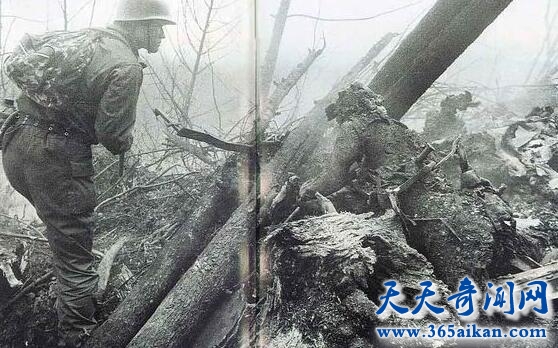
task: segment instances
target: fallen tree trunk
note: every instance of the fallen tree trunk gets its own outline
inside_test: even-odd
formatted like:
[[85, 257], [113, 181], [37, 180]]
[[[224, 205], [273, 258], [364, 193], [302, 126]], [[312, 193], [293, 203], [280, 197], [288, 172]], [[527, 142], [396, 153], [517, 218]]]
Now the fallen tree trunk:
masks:
[[424, 17], [413, 31], [408, 35], [386, 63], [375, 76], [369, 86], [374, 92], [382, 95], [389, 115], [396, 119], [400, 119], [407, 111], [432, 84], [495, 19], [513, 0], [466, 0], [462, 1], [450, 0], [439, 0]]
[[[400, 123], [380, 118], [373, 122], [374, 117], [380, 116], [362, 112], [374, 104], [360, 99], [374, 94], [369, 92], [363, 93], [359, 87], [351, 87], [336, 104], [335, 112], [354, 112], [352, 120], [347, 120], [343, 125], [357, 133], [355, 138], [343, 139], [347, 145], [337, 147], [343, 158], [351, 158], [360, 163], [363, 169], [377, 169], [380, 180], [389, 187], [404, 187], [410, 181], [409, 188], [392, 191], [396, 194], [402, 191], [401, 204], [391, 201], [393, 210], [398, 213], [407, 234], [406, 238], [411, 246], [422, 247], [434, 267], [434, 275], [447, 282], [448, 287], [455, 289], [459, 280], [468, 275], [478, 282], [482, 282], [509, 269], [510, 253], [537, 251], [540, 245], [523, 246], [530, 240], [524, 239], [514, 239], [513, 217], [500, 209], [505, 205], [500, 198], [481, 191], [482, 206], [466, 192], [451, 191], [445, 181], [421, 175], [420, 180], [413, 180], [417, 170], [414, 158], [422, 157], [424, 145], [418, 135]], [[223, 228], [219, 231], [192, 268], [187, 271], [144, 326], [133, 339], [128, 347], [176, 347], [189, 346], [207, 317], [217, 309], [232, 287], [240, 281], [239, 270], [261, 270], [247, 263], [258, 226], [255, 214], [255, 196], [239, 207]], [[453, 227], [454, 233], [449, 233], [447, 225], [440, 224], [423, 229], [417, 221], [425, 217], [441, 218], [437, 214], [450, 219], [455, 218], [459, 225]], [[332, 338], [328, 343], [339, 347], [363, 342], [346, 342], [356, 333], [353, 328], [347, 327], [347, 337]], [[260, 293], [266, 284], [254, 284], [255, 290], [248, 284], [248, 293]], [[335, 175], [343, 177], [346, 170], [332, 170], [326, 172], [325, 176]], [[332, 165], [351, 165], [350, 161], [331, 160]], [[358, 274], [356, 282], [368, 282], [366, 274]], [[259, 259], [264, 265], [269, 256], [260, 251]], [[497, 260], [499, 268], [491, 274], [491, 267]], [[363, 109], [351, 107], [350, 102], [367, 107]], [[372, 337], [364, 336], [359, 338], [371, 344]], [[329, 266], [335, 268], [339, 266], [339, 262], [332, 262]], [[300, 271], [304, 267], [294, 267], [289, 269]], [[326, 238], [314, 243], [328, 243]], [[371, 296], [379, 290], [370, 289]], [[260, 276], [257, 281], [262, 282], [266, 278]], [[364, 324], [370, 326], [372, 318]], [[362, 156], [366, 157], [364, 161], [357, 160]], [[269, 337], [273, 343], [276, 337]], [[305, 335], [305, 340], [312, 340]]]
[[269, 47], [267, 49], [263, 64], [260, 68], [260, 93], [265, 100], [269, 94], [272, 83], [279, 52], [280, 45], [282, 40], [284, 29], [286, 25], [291, 0], [281, 0], [276, 16]]
[[[91, 340], [87, 343], [92, 347], [124, 347], [134, 336], [152, 314], [183, 273], [192, 265], [207, 243], [216, 234], [219, 227], [223, 224], [238, 206], [234, 198], [238, 197], [237, 190], [237, 175], [242, 172], [241, 167], [236, 166], [237, 158], [231, 158], [219, 173], [212, 189], [208, 190], [202, 199], [198, 209], [179, 230], [173, 239], [167, 243], [165, 250], [144, 276], [139, 279], [137, 284], [115, 311], [93, 334]], [[364, 68], [386, 47], [393, 38], [392, 33], [374, 45], [363, 59], [342, 79], [343, 83], [353, 81]], [[321, 135], [327, 123], [323, 116], [325, 106], [333, 100], [337, 92], [345, 85], [340, 83], [335, 86], [322, 101], [317, 104], [307, 117], [314, 120], [321, 128], [321, 132], [316, 132], [315, 137]], [[238, 190], [244, 193], [248, 190], [244, 187]], [[311, 152], [314, 147], [310, 145], [306, 150]], [[288, 162], [285, 157], [280, 162]]]
[[216, 181], [208, 190], [207, 194], [198, 202], [198, 207], [187, 222], [179, 228], [175, 238], [171, 242], [167, 243], [164, 250], [128, 295], [111, 315], [93, 334], [88, 344], [92, 347], [124, 347], [134, 336], [152, 314], [185, 271], [191, 266], [218, 229], [228, 218], [238, 205], [239, 191], [243, 188], [242, 184], [237, 182], [241, 168], [237, 165], [236, 157], [231, 157], [218, 173], [220, 180]]
[[[261, 327], [258, 344], [262, 347], [373, 347], [387, 342], [379, 342], [373, 330], [377, 325], [398, 327], [404, 325], [405, 320], [393, 316], [380, 319], [376, 313], [379, 308], [376, 300], [383, 292], [384, 280], [396, 279], [408, 299], [421, 291], [420, 283], [426, 279], [431, 280], [442, 298], [446, 298], [450, 291], [434, 274], [434, 269], [425, 257], [407, 245], [403, 229], [397, 217], [392, 212], [380, 217], [369, 214], [356, 215], [345, 213], [315, 217], [279, 226], [266, 238], [264, 245], [264, 260], [262, 280], [267, 288], [266, 299], [261, 312]], [[413, 323], [418, 327], [422, 326], [432, 318], [423, 318]], [[436, 304], [449, 311], [449, 304], [443, 300]], [[448, 315], [444, 322], [457, 321], [454, 315]], [[405, 346], [413, 346], [420, 342], [406, 341]]]
[[252, 246], [246, 245], [256, 226], [255, 197], [253, 196], [238, 208], [228, 221], [219, 231], [217, 236], [210, 242], [196, 261], [177, 283], [169, 294], [159, 306], [156, 311], [127, 346], [131, 348], [136, 347], [184, 347], [191, 346], [191, 342], [197, 338], [196, 333], [205, 320], [216, 308], [216, 304], [225, 299], [239, 284], [242, 278], [247, 280], [249, 267], [248, 252]]
[[[261, 187], [262, 196], [268, 196], [266, 201], [270, 202], [274, 195], [273, 192], [284, 182], [289, 171], [298, 171], [310, 156], [318, 143], [327, 124], [322, 112], [331, 99], [320, 102], [303, 122], [299, 128], [290, 134], [285, 143], [269, 165], [263, 165], [261, 182], [270, 184]], [[470, 16], [470, 12], [461, 12], [454, 25], [458, 24], [462, 26], [461, 30], [466, 32], [469, 25], [473, 25], [477, 34], [472, 37], [468, 34], [461, 37], [455, 37], [455, 31], [450, 31], [446, 34], [457, 42], [450, 47], [456, 47], [451, 55], [453, 59], [444, 59], [442, 64], [430, 71], [429, 79], [435, 80], [451, 63], [480, 33], [491, 22], [486, 20], [491, 16], [486, 16], [484, 21], [478, 20], [477, 14]], [[149, 309], [141, 312], [143, 313], [135, 318], [140, 322], [156, 307], [157, 301], [172, 285], [177, 275], [183, 269], [171, 266], [175, 264], [183, 268], [185, 264], [178, 256], [176, 260], [168, 265], [173, 271], [163, 271], [163, 273], [176, 275], [170, 279], [156, 275], [153, 277], [164, 282], [163, 291], [158, 291], [158, 296], [150, 297], [148, 304]], [[410, 66], [404, 66], [398, 65], [406, 79], [401, 80], [397, 86], [407, 88], [411, 90], [415, 87], [412, 80], [415, 73]], [[128, 332], [132, 332], [137, 327], [138, 321], [124, 320], [113, 328], [122, 327]], [[389, 93], [386, 99], [386, 108], [397, 110], [395, 106], [398, 96], [394, 93]], [[403, 94], [404, 105], [411, 106], [424, 91], [419, 88], [415, 99], [410, 98]], [[214, 304], [219, 297], [212, 293], [205, 294], [204, 300]], [[392, 59], [400, 59], [402, 54], [412, 58], [414, 57], [408, 53], [396, 53], [385, 65], [392, 64]], [[437, 60], [424, 61], [424, 66], [419, 66], [422, 71], [430, 65], [439, 65]], [[429, 42], [438, 34], [439, 30], [424, 36], [424, 39]], [[108, 336], [107, 331], [102, 328], [94, 336]], [[243, 207], [236, 213], [245, 215], [251, 208]], [[137, 298], [141, 298], [144, 294], [135, 292], [133, 298], [137, 296], [133, 301], [137, 303]], [[477, 1], [470, 1], [483, 9], [483, 2]], [[216, 234], [220, 239], [222, 234], [226, 234], [227, 230], [223, 229]], [[192, 336], [194, 332], [185, 330], [182, 333], [187, 336]], [[421, 32], [423, 26], [419, 25], [412, 33]], [[184, 310], [183, 316], [194, 314]], [[446, 43], [439, 41], [440, 46], [446, 48]], [[228, 272], [232, 272], [231, 268], [236, 265], [230, 264]], [[437, 16], [435, 11], [428, 14], [431, 16]], [[502, 5], [502, 1], [489, 3]], [[505, 6], [500, 6], [498, 13], [502, 11]], [[459, 2], [450, 2], [458, 7]], [[383, 67], [378, 74], [384, 74]], [[120, 341], [125, 342], [126, 336]], [[158, 321], [153, 316], [151, 320]], [[139, 343], [139, 337], [134, 340]], [[160, 287], [152, 283], [153, 287]], [[145, 304], [138, 304], [138, 306], [145, 306]], [[375, 82], [370, 85], [374, 88]], [[505, 0], [506, 5], [510, 2]], [[122, 346], [118, 344], [114, 347]], [[443, 3], [448, 1], [439, 1]], [[168, 325], [175, 328], [176, 326]], [[492, 18], [496, 17], [497, 13]]]

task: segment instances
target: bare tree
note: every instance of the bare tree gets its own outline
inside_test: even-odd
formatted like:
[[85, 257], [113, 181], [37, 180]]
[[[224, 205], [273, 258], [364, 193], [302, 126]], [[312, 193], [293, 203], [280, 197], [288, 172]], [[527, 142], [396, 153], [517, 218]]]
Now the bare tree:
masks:
[[64, 30], [67, 31], [68, 29], [68, 22], [69, 24], [68, 15], [68, 11], [67, 0], [63, 0], [63, 3], [61, 4], [63, 16], [64, 24]]
[[96, 4], [96, 0], [93, 0], [92, 3], [90, 18], [89, 23], [89, 27], [93, 26], [92, 25], [93, 20], [95, 12]]
[[279, 52], [280, 45], [287, 19], [291, 0], [281, 0], [274, 24], [271, 40], [265, 56], [264, 61], [260, 69], [260, 80], [259, 93], [264, 99], [268, 96], [275, 69], [276, 64]]

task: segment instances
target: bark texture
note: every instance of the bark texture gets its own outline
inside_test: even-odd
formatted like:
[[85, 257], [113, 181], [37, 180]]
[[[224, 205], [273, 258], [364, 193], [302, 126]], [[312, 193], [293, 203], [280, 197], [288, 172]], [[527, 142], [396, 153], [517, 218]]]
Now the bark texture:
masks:
[[432, 84], [496, 18], [513, 0], [439, 0], [419, 23], [415, 29], [408, 35], [386, 63], [375, 76], [369, 86], [374, 92], [382, 95], [385, 99], [385, 105], [390, 116], [399, 120], [416, 101]]
[[[378, 92], [385, 95], [386, 107], [399, 119], [424, 91], [511, 1], [496, 0], [488, 2], [478, 0], [464, 1], [440, 0], [405, 41], [401, 48], [388, 60], [370, 86]], [[215, 237], [194, 266], [187, 271], [146, 325], [131, 342], [131, 347], [144, 347], [181, 346], [196, 336], [196, 330], [203, 322], [202, 317], [215, 309], [223, 298], [223, 292], [238, 280], [238, 266], [242, 264], [240, 256], [251, 238], [252, 228], [256, 222], [253, 212], [256, 207], [252, 196], [237, 209], [227, 224], [216, 233]], [[203, 249], [205, 238], [225, 221], [236, 206], [236, 202], [225, 203], [231, 196], [224, 194], [232, 185], [215, 186], [213, 194], [208, 194], [197, 213], [190, 218], [183, 229], [184, 233], [171, 242], [165, 256], [157, 267], [152, 267], [142, 283], [129, 296], [126, 303], [117, 310], [115, 317], [110, 319], [96, 333], [93, 341], [97, 347], [122, 347], [151, 314], [182, 274], [195, 260], [196, 251]], [[332, 91], [327, 97], [317, 103], [298, 128], [287, 137], [283, 146], [270, 162], [262, 165], [261, 180], [261, 195], [264, 199], [263, 211], [288, 177], [288, 172], [298, 172], [304, 169], [327, 127], [327, 121], [324, 115], [324, 108], [334, 100], [336, 91]], [[423, 43], [415, 46], [413, 41]], [[385, 48], [377, 45], [378, 50]], [[387, 81], [394, 81], [393, 86]]]
[[182, 275], [194, 262], [219, 227], [223, 224], [238, 205], [239, 195], [243, 188], [243, 184], [238, 182], [243, 167], [237, 164], [236, 158], [231, 158], [223, 167], [218, 175], [220, 179], [213, 184], [201, 200], [196, 210], [166, 245], [164, 251], [109, 318], [94, 332], [88, 344], [92, 347], [125, 347], [156, 309], [160, 303]]
[[127, 347], [189, 347], [196, 338], [200, 327], [216, 308], [239, 284], [242, 279], [247, 279], [249, 270], [248, 251], [251, 247], [247, 243], [254, 231], [256, 224], [256, 216], [253, 197], [240, 206], [208, 245], [198, 259], [180, 279], [166, 298], [161, 303], [155, 312], [132, 340]]
[[[280, 226], [270, 233], [264, 244], [265, 272], [263, 276], [267, 290], [265, 303], [262, 310], [262, 320], [259, 343], [263, 347], [374, 347], [378, 343], [373, 330], [381, 320], [375, 313], [379, 309], [377, 299], [384, 280], [394, 279], [407, 286], [402, 291], [409, 297], [421, 291], [419, 283], [426, 279], [432, 279], [440, 294], [449, 294], [447, 287], [433, 275], [434, 269], [425, 257], [407, 245], [401, 224], [393, 213], [378, 217], [371, 214], [356, 215], [345, 213], [328, 215], [303, 220]], [[404, 321], [392, 315], [381, 324], [388, 326], [402, 326]], [[437, 303], [448, 311], [447, 320], [456, 319], [449, 313], [447, 303]], [[290, 345], [294, 337], [301, 345]], [[420, 326], [425, 320], [420, 320], [415, 325]], [[407, 345], [419, 343], [407, 341]]]

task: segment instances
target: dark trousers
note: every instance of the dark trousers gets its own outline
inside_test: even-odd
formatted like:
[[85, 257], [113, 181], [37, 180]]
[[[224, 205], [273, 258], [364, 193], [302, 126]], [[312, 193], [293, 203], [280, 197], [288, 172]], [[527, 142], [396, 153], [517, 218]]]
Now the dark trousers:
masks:
[[73, 343], [96, 326], [94, 315], [95, 307], [94, 296], [97, 286], [98, 277], [93, 266], [92, 244], [93, 212], [96, 202], [94, 185], [92, 180], [93, 172], [91, 146], [64, 136], [51, 133], [46, 130], [27, 125], [16, 124], [7, 130], [3, 143], [3, 164], [6, 175], [11, 185], [31, 202], [36, 209], [38, 215], [46, 226], [46, 233], [53, 256], [54, 271], [57, 277], [57, 299], [56, 306], [59, 322], [59, 332], [65, 340]]

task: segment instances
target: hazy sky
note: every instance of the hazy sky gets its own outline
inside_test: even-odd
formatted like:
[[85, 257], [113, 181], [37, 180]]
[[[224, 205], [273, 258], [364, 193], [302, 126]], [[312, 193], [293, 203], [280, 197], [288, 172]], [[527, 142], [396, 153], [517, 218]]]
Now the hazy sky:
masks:
[[[431, 0], [414, 1], [410, 0], [292, 0], [290, 13], [308, 14], [328, 18], [356, 18], [367, 17], [403, 7], [407, 7], [374, 19], [363, 21], [325, 22], [297, 17], [290, 18], [284, 34], [278, 67], [278, 76], [283, 75], [304, 58], [308, 49], [325, 37], [328, 48], [311, 69], [305, 81], [304, 87], [306, 91], [305, 103], [310, 105], [311, 101], [326, 92], [334, 81], [339, 77], [377, 41], [386, 33], [391, 31], [401, 33], [413, 26], [435, 1]], [[458, 84], [468, 84], [472, 81], [489, 86], [503, 86], [523, 83], [535, 57], [545, 38], [545, 12], [550, 1], [552, 10], [556, 10], [558, 1], [549, 0], [515, 0], [505, 11], [459, 59], [442, 78]], [[238, 77], [239, 71], [250, 70], [252, 53], [254, 0], [215, 0], [219, 4], [227, 5], [219, 11], [219, 20], [223, 22], [232, 21], [238, 24], [225, 43], [228, 47], [223, 50], [223, 58], [217, 65], [218, 72]], [[5, 47], [11, 47], [25, 31], [40, 32], [46, 29], [60, 29], [63, 25], [60, 0], [3, 0], [3, 38], [8, 37]], [[70, 28], [75, 29], [88, 26], [93, 2], [95, 6], [92, 24], [98, 26], [108, 23], [114, 12], [115, 0], [67, 0], [71, 19]], [[258, 16], [259, 47], [264, 50], [279, 0], [258, 0], [256, 4]], [[183, 35], [177, 37], [176, 30], [168, 29], [171, 39], [185, 44], [187, 38]], [[180, 13], [180, 0], [168, 0], [175, 14]], [[196, 8], [204, 7], [202, 0], [193, 0]], [[241, 82], [241, 88], [249, 88], [246, 83]], [[247, 71], [245, 77], [250, 78], [251, 74]], [[167, 44], [163, 48], [170, 49]]]
[[[297, 17], [290, 18], [284, 34], [276, 76], [283, 76], [307, 55], [307, 49], [320, 42], [323, 36], [327, 42], [327, 49], [312, 67], [307, 76], [294, 92], [300, 92], [302, 96], [298, 111], [302, 112], [312, 106], [312, 101], [327, 92], [334, 81], [340, 77], [378, 40], [387, 32], [403, 33], [414, 25], [433, 4], [435, 0], [292, 0], [290, 14], [298, 13], [331, 18], [357, 18], [368, 17], [405, 6], [406, 8], [366, 21], [323, 22]], [[460, 58], [450, 68], [440, 79], [460, 85], [479, 83], [489, 87], [522, 84], [545, 38], [545, 14], [549, 3], [553, 14], [558, 6], [558, 0], [514, 0], [506, 10]], [[253, 37], [255, 0], [215, 0], [219, 6], [225, 5], [219, 12], [217, 25], [233, 21], [236, 25], [221, 44], [220, 54], [223, 58], [216, 63], [216, 71], [226, 83], [223, 88], [235, 88], [244, 98], [247, 106], [237, 108], [240, 115], [248, 110], [248, 99], [252, 94], [251, 84], [254, 41]], [[46, 30], [58, 30], [63, 28], [60, 0], [0, 0], [2, 7], [2, 42], [5, 48], [10, 49], [25, 32], [39, 33]], [[93, 26], [101, 26], [109, 23], [115, 8], [115, 0], [67, 0], [69, 8], [70, 29], [77, 29], [89, 26], [91, 18]], [[272, 16], [280, 0], [258, 0], [256, 6], [258, 16], [259, 48], [264, 52], [273, 20]], [[171, 40], [186, 45], [188, 38], [179, 30], [171, 28], [167, 31]], [[180, 14], [179, 0], [168, 0], [175, 15]], [[173, 51], [168, 42], [162, 45], [163, 53], [172, 55]], [[203, 8], [204, 0], [193, 0], [195, 9]], [[210, 37], [211, 42], [218, 40], [223, 34], [217, 32]], [[292, 95], [283, 108], [293, 108]], [[200, 86], [198, 93], [207, 93], [207, 87]], [[92, 17], [93, 4], [96, 8]]]

